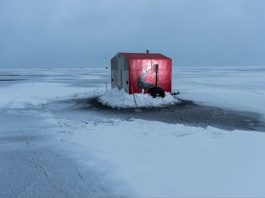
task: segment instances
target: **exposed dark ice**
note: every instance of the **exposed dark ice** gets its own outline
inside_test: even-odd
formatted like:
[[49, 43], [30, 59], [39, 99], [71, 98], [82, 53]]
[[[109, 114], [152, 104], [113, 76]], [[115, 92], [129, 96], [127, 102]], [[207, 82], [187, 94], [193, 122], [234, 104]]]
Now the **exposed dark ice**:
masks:
[[[68, 104], [67, 108], [72, 110], [72, 113], [77, 113], [81, 110], [88, 113], [93, 111], [94, 118], [98, 114], [98, 119], [102, 118], [116, 118], [124, 120], [136, 119], [140, 119], [152, 121], [157, 121], [174, 124], [181, 124], [205, 128], [209, 126], [227, 130], [241, 130], [256, 131], [265, 132], [265, 123], [262, 115], [253, 112], [239, 111], [219, 107], [209, 106], [193, 102], [188, 100], [180, 100], [180, 103], [168, 106], [151, 108], [112, 108], [108, 106], [104, 105], [100, 103], [97, 97], [92, 98], [74, 99], [73, 100], [61, 101], [61, 108], [63, 108], [63, 104]], [[55, 105], [60, 108], [60, 105]], [[51, 110], [53, 105], [51, 103]]]

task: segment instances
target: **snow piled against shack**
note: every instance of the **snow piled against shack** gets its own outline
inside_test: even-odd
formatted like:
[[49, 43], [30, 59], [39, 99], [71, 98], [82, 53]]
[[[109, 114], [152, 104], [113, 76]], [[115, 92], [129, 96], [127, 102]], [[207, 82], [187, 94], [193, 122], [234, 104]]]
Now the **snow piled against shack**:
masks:
[[158, 107], [171, 105], [175, 104], [179, 102], [179, 100], [177, 99], [169, 93], [167, 92], [165, 93], [165, 97], [163, 98], [160, 97], [154, 98], [148, 94], [141, 94], [143, 93], [137, 94], [129, 94], [123, 90], [119, 90], [118, 88], [114, 88], [105, 92], [104, 94], [100, 96], [98, 100], [103, 104], [109, 106], [113, 108], [127, 108], [144, 107]]

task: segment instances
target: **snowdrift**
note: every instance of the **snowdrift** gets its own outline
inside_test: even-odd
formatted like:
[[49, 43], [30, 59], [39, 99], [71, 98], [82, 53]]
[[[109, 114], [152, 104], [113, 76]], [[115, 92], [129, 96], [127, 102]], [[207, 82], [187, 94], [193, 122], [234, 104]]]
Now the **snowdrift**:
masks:
[[[136, 107], [135, 103], [136, 100], [137, 106], [138, 107], [159, 107], [171, 105], [175, 104], [179, 102], [180, 101], [170, 94], [167, 91], [164, 98], [157, 97], [159, 98], [154, 98], [151, 96], [147, 94], [138, 94], [130, 95], [126, 92], [123, 90], [119, 90], [118, 88], [114, 88], [105, 92], [102, 96], [100, 96], [98, 100], [104, 105], [111, 106], [109, 107], [116, 108], [134, 108]], [[135, 102], [134, 100], [134, 95], [135, 97]]]

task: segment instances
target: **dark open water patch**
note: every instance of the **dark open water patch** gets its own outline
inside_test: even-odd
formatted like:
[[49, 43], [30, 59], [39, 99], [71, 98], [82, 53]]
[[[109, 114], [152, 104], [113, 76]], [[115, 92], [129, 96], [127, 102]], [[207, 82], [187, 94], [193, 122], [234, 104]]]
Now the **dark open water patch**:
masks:
[[21, 81], [26, 79], [0, 79], [1, 82], [8, 82]]
[[69, 102], [73, 103], [72, 109], [73, 108], [80, 110], [96, 112], [101, 114], [102, 118], [110, 117], [122, 119], [126, 120], [133, 119], [140, 119], [152, 121], [159, 121], [167, 123], [190, 125], [190, 126], [205, 127], [209, 126], [227, 130], [233, 130], [237, 129], [241, 130], [258, 131], [265, 132], [265, 124], [264, 120], [260, 114], [251, 112], [236, 111], [228, 109], [218, 107], [208, 106], [200, 104], [196, 104], [195, 102], [186, 100], [181, 100], [181, 102], [177, 104], [165, 107], [155, 108], [140, 108], [139, 112], [132, 108], [120, 109], [116, 109], [103, 105], [99, 102], [97, 97], [94, 98], [80, 99], [76, 99]]
[[21, 75], [13, 74], [0, 74], [0, 77], [16, 77]]

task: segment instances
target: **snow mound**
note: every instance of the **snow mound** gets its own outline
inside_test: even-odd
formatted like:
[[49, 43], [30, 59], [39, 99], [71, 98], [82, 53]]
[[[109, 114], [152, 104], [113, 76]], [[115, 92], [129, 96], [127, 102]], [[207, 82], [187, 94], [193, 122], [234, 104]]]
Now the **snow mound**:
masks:
[[[135, 103], [136, 100], [137, 106], [138, 107], [158, 107], [171, 105], [179, 102], [179, 100], [177, 99], [169, 93], [167, 92], [165, 93], [165, 97], [163, 98], [157, 97], [159, 98], [154, 98], [148, 94], [137, 94], [131, 95], [124, 91], [126, 90], [119, 90], [118, 88], [114, 88], [105, 92], [102, 96], [100, 96], [98, 100], [104, 105], [111, 106], [109, 107], [116, 108], [134, 108], [136, 107]], [[135, 100], [134, 102], [134, 97], [135, 95]]]

